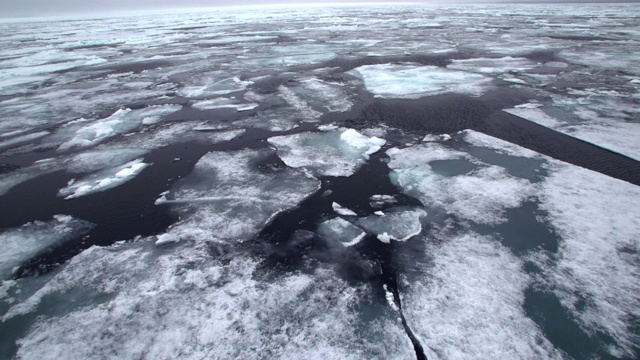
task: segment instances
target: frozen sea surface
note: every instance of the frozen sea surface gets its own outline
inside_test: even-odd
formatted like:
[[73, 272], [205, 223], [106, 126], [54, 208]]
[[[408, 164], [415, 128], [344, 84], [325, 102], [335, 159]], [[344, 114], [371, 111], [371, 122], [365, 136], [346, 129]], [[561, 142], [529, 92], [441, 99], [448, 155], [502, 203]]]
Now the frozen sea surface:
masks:
[[231, 358], [254, 359], [426, 359], [632, 359], [640, 357], [640, 205], [639, 10], [634, 4], [404, 5], [396, 4], [209, 9], [95, 18], [19, 19], [0, 21], [0, 199], [0, 359]]

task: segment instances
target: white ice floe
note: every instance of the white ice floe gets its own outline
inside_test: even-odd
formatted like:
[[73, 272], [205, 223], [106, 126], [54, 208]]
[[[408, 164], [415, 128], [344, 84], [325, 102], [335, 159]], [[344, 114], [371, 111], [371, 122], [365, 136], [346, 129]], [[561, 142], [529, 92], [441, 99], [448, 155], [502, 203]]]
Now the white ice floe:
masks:
[[[542, 209], [548, 212], [548, 220], [554, 227], [561, 238], [559, 254], [539, 264], [546, 278], [542, 281], [560, 298], [562, 305], [574, 315], [587, 333], [603, 332], [614, 338], [617, 344], [607, 347], [614, 357], [633, 357], [635, 347], [640, 340], [636, 332], [631, 329], [635, 326], [632, 319], [640, 317], [640, 264], [638, 260], [640, 232], [640, 189], [636, 186], [589, 170], [554, 161], [549, 166], [550, 175], [544, 182], [540, 197]], [[580, 307], [581, 301], [586, 306]]]
[[9, 147], [27, 142], [33, 141], [48, 135], [51, 133], [48, 131], [38, 131], [40, 132], [31, 133], [10, 138], [9, 139], [0, 141], [0, 149]]
[[138, 110], [124, 109], [119, 109], [109, 117], [91, 122], [90, 125], [82, 126], [86, 121], [76, 122], [76, 126], [80, 126], [75, 132], [70, 140], [63, 143], [59, 146], [59, 150], [65, 150], [76, 147], [84, 148], [95, 145], [107, 139], [119, 134], [125, 134], [135, 130], [144, 124], [148, 125], [157, 123], [165, 116], [179, 110], [182, 107], [178, 105], [165, 105], [163, 106], [153, 106]]
[[528, 120], [553, 129], [561, 123], [556, 119], [548, 115], [542, 110], [538, 108], [520, 108], [516, 107], [511, 109], [505, 109], [504, 111], [511, 114]]
[[346, 247], [352, 246], [360, 242], [366, 235], [364, 231], [351, 223], [339, 217], [321, 223], [318, 228], [318, 233], [322, 236], [328, 239], [339, 243]]
[[195, 166], [193, 171], [173, 187], [170, 192], [162, 195], [160, 203], [172, 204], [179, 209], [195, 209], [195, 213], [188, 211], [189, 217], [172, 227], [169, 232], [179, 238], [207, 241], [224, 241], [228, 242], [245, 241], [255, 234], [278, 213], [295, 206], [305, 198], [319, 189], [319, 182], [298, 169], [284, 168], [275, 170], [268, 166], [261, 168], [260, 163], [275, 155], [272, 149], [261, 150], [246, 150], [227, 152], [211, 152], [202, 157]]
[[140, 158], [119, 166], [103, 170], [97, 173], [89, 175], [77, 181], [74, 179], [64, 188], [59, 190], [58, 196], [64, 196], [65, 200], [79, 197], [94, 193], [108, 190], [121, 185], [129, 181], [135, 177], [150, 164], [144, 163], [142, 158]]
[[198, 83], [203, 85], [187, 86], [179, 90], [178, 93], [183, 96], [191, 98], [195, 98], [210, 97], [218, 95], [225, 95], [244, 90], [248, 86], [252, 84], [252, 82], [243, 80], [237, 77], [224, 77], [220, 80], [221, 75], [215, 74], [212, 76], [205, 76]]
[[332, 203], [332, 208], [337, 214], [345, 216], [357, 216], [357, 214], [351, 210], [342, 206], [339, 204], [335, 202]]
[[348, 99], [348, 95], [338, 86], [334, 84], [330, 84], [315, 78], [301, 81], [304, 88], [311, 98], [321, 106], [325, 107], [330, 112], [344, 112], [350, 110], [353, 104]]
[[[337, 277], [331, 269], [321, 268], [303, 273], [284, 273], [274, 275], [267, 281], [261, 279], [258, 260], [239, 254], [225, 260], [213, 255], [212, 249], [205, 245], [184, 244], [167, 251], [140, 242], [105, 248], [93, 247], [76, 257], [40, 291], [31, 298], [35, 304], [55, 293], [58, 307], [36, 320], [24, 337], [18, 341], [18, 358], [56, 359], [72, 352], [76, 358], [93, 359], [114, 357], [125, 358], [151, 357], [155, 359], [186, 358], [225, 358], [260, 359], [267, 355], [283, 359], [320, 356], [326, 359], [394, 358], [409, 359], [415, 356], [412, 346], [401, 325], [386, 308], [368, 309], [369, 323], [359, 321], [358, 305], [373, 293], [365, 283], [352, 285]], [[70, 296], [90, 302], [93, 297], [104, 300], [68, 311], [63, 300]]]
[[388, 212], [382, 216], [376, 215], [358, 219], [357, 224], [367, 231], [376, 235], [380, 241], [387, 243], [391, 240], [400, 241], [405, 241], [419, 234], [422, 230], [421, 218], [427, 215], [425, 211], [417, 209], [415, 210], [397, 210]]
[[53, 246], [83, 235], [93, 226], [90, 223], [64, 215], [55, 215], [53, 219], [47, 222], [35, 221], [24, 225], [20, 227], [7, 230], [0, 233], [0, 246], [3, 250], [0, 254], [0, 279], [7, 279], [13, 272], [16, 268], [33, 257]]
[[216, 98], [218, 99], [205, 100], [196, 102], [192, 105], [193, 107], [201, 110], [224, 109], [236, 109], [238, 112], [251, 110], [259, 106], [258, 104], [254, 103], [243, 103], [235, 99], [223, 98]]
[[310, 105], [303, 99], [298, 96], [294, 91], [284, 86], [279, 86], [278, 89], [280, 93], [280, 97], [286, 101], [292, 108], [298, 111], [303, 118], [307, 121], [314, 121], [318, 119], [323, 114], [313, 109], [312, 109]]
[[431, 161], [464, 158], [465, 154], [436, 143], [424, 143], [405, 149], [392, 149], [387, 152], [391, 159], [389, 166], [393, 171], [390, 175], [392, 179], [404, 192], [417, 198], [425, 205], [442, 207], [449, 213], [454, 214], [462, 219], [484, 224], [494, 224], [506, 221], [503, 214], [506, 209], [517, 207], [534, 194], [535, 186], [527, 180], [513, 177], [502, 167], [491, 165], [484, 166], [467, 174], [450, 177], [438, 174], [432, 170], [429, 164]]
[[517, 358], [531, 359], [538, 358], [560, 358], [561, 356], [544, 336], [539, 328], [523, 311], [524, 293], [531, 279], [523, 272], [521, 261], [494, 239], [471, 233], [444, 239], [440, 245], [429, 245], [426, 251], [432, 259], [419, 276], [401, 279], [400, 291], [403, 311], [408, 324], [425, 350], [428, 359], [454, 359]]
[[474, 72], [494, 75], [506, 73], [520, 72], [531, 69], [537, 66], [535, 63], [525, 58], [512, 57], [508, 56], [507, 57], [497, 58], [476, 58], [461, 60], [452, 60], [451, 64], [446, 66], [449, 69], [458, 70], [470, 72]]
[[[524, 119], [558, 131], [568, 135], [622, 154], [635, 159], [640, 159], [640, 144], [635, 137], [640, 131], [640, 123], [623, 121], [625, 116], [633, 110], [631, 105], [619, 104], [615, 102], [611, 104], [600, 104], [593, 100], [587, 100], [584, 104], [580, 104], [580, 100], [558, 99], [556, 105], [565, 110], [564, 115], [570, 119], [561, 120], [551, 116], [539, 108], [519, 107], [503, 110]], [[622, 113], [618, 116], [604, 116], [600, 113], [612, 114], [614, 110], [609, 108], [618, 105], [616, 110], [621, 109], [628, 112], [627, 114]]]
[[303, 168], [309, 170], [316, 176], [350, 176], [368, 159], [370, 155], [378, 151], [387, 142], [383, 139], [365, 136], [352, 129], [340, 129], [335, 131], [327, 131], [320, 133], [304, 133], [268, 138], [269, 143], [276, 147], [279, 155], [288, 166], [296, 168]]
[[413, 99], [431, 95], [453, 92], [474, 95], [480, 95], [486, 91], [491, 79], [483, 75], [460, 71], [444, 69], [434, 66], [422, 66], [411, 64], [382, 64], [378, 65], [367, 65], [356, 68], [351, 73], [363, 79], [367, 90], [379, 97], [388, 98], [406, 98]]

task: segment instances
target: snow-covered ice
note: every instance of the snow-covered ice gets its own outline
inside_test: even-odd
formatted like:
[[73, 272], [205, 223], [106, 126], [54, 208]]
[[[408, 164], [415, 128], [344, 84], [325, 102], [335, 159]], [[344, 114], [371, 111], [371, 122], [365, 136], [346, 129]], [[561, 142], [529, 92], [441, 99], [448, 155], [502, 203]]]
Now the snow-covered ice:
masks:
[[93, 226], [89, 223], [66, 215], [55, 215], [52, 220], [45, 222], [38, 221], [26, 224], [17, 228], [6, 230], [0, 233], [0, 245], [3, 249], [0, 258], [0, 279], [7, 279], [13, 272], [16, 268], [33, 257], [45, 251], [49, 248], [85, 234]]
[[535, 188], [528, 180], [511, 176], [505, 169], [494, 165], [485, 165], [464, 175], [454, 176], [442, 175], [432, 169], [430, 162], [437, 160], [446, 160], [457, 159], [467, 157], [462, 153], [436, 143], [424, 143], [404, 149], [391, 149], [387, 152], [391, 159], [389, 166], [393, 171], [390, 175], [392, 179], [404, 192], [421, 200], [425, 205], [440, 207], [464, 220], [468, 220], [485, 224], [495, 224], [505, 221], [503, 216], [506, 209], [518, 207], [528, 198], [533, 195]]
[[359, 67], [353, 70], [353, 74], [362, 78], [367, 90], [379, 97], [388, 98], [403, 98], [412, 99], [445, 93], [460, 93], [474, 95], [480, 95], [487, 90], [491, 79], [482, 75], [467, 72], [444, 69], [434, 66], [421, 66], [413, 64], [381, 64], [379, 65], [367, 65]]
[[380, 150], [387, 141], [376, 137], [367, 137], [352, 129], [339, 129], [334, 131], [327, 131], [320, 133], [303, 133], [269, 138], [268, 141], [277, 148], [280, 157], [289, 167], [307, 169], [317, 176], [350, 176], [368, 159], [370, 155]]
[[348, 221], [338, 217], [333, 219], [322, 222], [318, 227], [318, 233], [329, 240], [335, 241], [347, 247], [352, 246], [360, 242], [366, 235], [364, 231]]
[[87, 195], [98, 192], [105, 191], [123, 184], [129, 181], [135, 177], [146, 168], [149, 164], [143, 162], [141, 158], [116, 167], [103, 170], [85, 177], [77, 181], [74, 179], [64, 188], [59, 190], [58, 196], [62, 196], [66, 199], [71, 199]]
[[388, 243], [392, 240], [399, 241], [405, 241], [419, 234], [422, 230], [421, 218], [428, 214], [424, 211], [419, 209], [413, 210], [394, 209], [393, 211], [387, 211], [384, 216], [376, 215], [358, 219], [357, 224], [367, 231], [377, 235], [378, 239], [383, 242]]
[[480, 58], [461, 60], [453, 60], [451, 65], [446, 65], [448, 69], [458, 70], [472, 72], [495, 75], [505, 73], [520, 72], [534, 68], [536, 64], [525, 58], [520, 58], [507, 56], [502, 58]]

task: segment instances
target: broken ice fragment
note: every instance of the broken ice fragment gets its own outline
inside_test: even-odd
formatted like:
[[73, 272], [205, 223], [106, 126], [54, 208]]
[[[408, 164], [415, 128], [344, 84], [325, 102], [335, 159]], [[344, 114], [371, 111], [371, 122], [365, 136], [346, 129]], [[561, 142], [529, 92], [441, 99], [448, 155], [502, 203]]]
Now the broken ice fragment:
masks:
[[333, 210], [340, 215], [347, 216], [357, 216], [357, 214], [351, 210], [342, 206], [339, 204], [335, 202], [333, 202], [332, 205]]
[[391, 240], [400, 241], [405, 241], [418, 234], [422, 231], [421, 218], [427, 215], [425, 211], [417, 209], [415, 210], [398, 210], [386, 213], [384, 217], [378, 215], [365, 217], [358, 220], [357, 224], [368, 232], [376, 234], [380, 241], [387, 243]]
[[309, 169], [315, 176], [350, 176], [358, 169], [371, 154], [375, 153], [385, 144], [386, 140], [375, 137], [367, 137], [352, 129], [342, 129], [334, 131], [327, 131], [320, 133], [303, 133], [269, 138], [268, 142], [276, 147], [281, 158], [289, 167]]
[[66, 200], [102, 191], [105, 191], [123, 184], [129, 181], [135, 177], [150, 164], [144, 163], [142, 159], [137, 159], [123, 165], [117, 167], [104, 170], [86, 177], [78, 181], [73, 180], [64, 188], [58, 191], [58, 196], [65, 196]]
[[384, 98], [401, 98], [414, 99], [426, 96], [452, 92], [473, 95], [480, 95], [485, 92], [491, 79], [482, 75], [467, 72], [445, 69], [434, 66], [423, 66], [415, 64], [381, 64], [377, 65], [366, 65], [354, 69], [350, 73], [363, 79], [366, 89], [377, 96]]
[[366, 233], [356, 226], [345, 220], [338, 217], [321, 223], [318, 228], [318, 233], [327, 239], [335, 241], [347, 247], [352, 246], [360, 242], [366, 235]]
[[0, 248], [2, 248], [2, 252], [0, 252], [0, 279], [5, 279], [9, 277], [15, 268], [52, 246], [80, 236], [88, 232], [93, 225], [88, 222], [64, 215], [55, 215], [52, 220], [45, 222], [37, 221], [29, 223], [17, 228], [6, 230], [0, 233]]

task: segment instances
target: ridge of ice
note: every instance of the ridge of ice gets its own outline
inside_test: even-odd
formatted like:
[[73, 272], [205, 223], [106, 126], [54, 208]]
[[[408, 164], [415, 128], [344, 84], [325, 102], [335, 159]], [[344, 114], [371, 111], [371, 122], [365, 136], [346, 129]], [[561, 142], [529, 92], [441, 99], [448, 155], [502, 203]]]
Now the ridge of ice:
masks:
[[73, 180], [64, 188], [59, 190], [58, 196], [63, 196], [67, 200], [87, 195], [94, 193], [108, 190], [121, 185], [129, 181], [135, 177], [150, 164], [144, 163], [142, 158], [138, 158], [123, 165], [108, 169], [103, 170], [95, 174], [90, 175], [77, 181]]
[[332, 203], [332, 208], [337, 214], [345, 216], [357, 216], [357, 214], [351, 210], [342, 206], [339, 204], [335, 202]]

